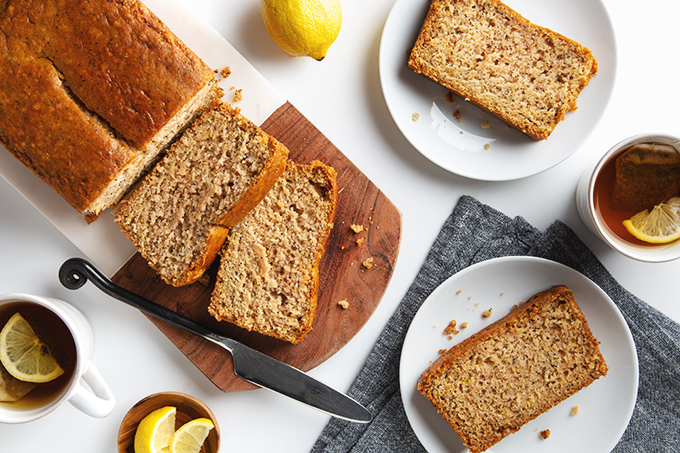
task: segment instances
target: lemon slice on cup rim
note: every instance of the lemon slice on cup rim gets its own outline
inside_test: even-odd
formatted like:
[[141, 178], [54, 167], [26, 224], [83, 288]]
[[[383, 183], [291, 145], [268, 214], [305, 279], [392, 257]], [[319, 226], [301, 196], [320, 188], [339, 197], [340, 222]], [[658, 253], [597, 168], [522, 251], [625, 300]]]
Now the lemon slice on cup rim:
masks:
[[155, 410], [144, 417], [140, 422], [135, 433], [134, 444], [134, 449], [135, 453], [165, 453], [169, 451], [170, 442], [175, 432], [175, 425], [176, 407], [172, 406], [166, 406]]
[[63, 374], [63, 370], [47, 347], [39, 338], [29, 323], [28, 323], [18, 311], [8, 321], [0, 332], [0, 360], [7, 371], [15, 378], [25, 382], [43, 383], [51, 381]]
[[653, 244], [666, 244], [680, 239], [680, 197], [674, 197], [654, 207], [651, 211], [647, 210], [642, 211], [636, 214], [628, 220], [623, 221], [623, 225], [633, 236], [642, 241]]

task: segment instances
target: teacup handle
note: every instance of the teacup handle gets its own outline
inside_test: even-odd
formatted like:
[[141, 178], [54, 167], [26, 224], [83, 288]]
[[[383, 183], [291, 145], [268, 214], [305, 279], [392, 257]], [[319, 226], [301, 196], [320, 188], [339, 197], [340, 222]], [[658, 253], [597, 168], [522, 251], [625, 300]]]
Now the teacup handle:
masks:
[[90, 363], [88, 368], [81, 378], [90, 388], [90, 390], [83, 386], [82, 382], [78, 382], [74, 393], [69, 401], [73, 406], [88, 415], [98, 418], [103, 418], [109, 415], [113, 410], [115, 406], [115, 398], [102, 376], [94, 364]]

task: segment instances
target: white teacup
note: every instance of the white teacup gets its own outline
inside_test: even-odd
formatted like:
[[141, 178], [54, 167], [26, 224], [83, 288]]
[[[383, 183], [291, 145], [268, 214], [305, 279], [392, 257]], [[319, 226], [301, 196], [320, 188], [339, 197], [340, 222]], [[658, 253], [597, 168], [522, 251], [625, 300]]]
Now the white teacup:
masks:
[[665, 262], [680, 258], [680, 240], [667, 244], [660, 244], [638, 245], [624, 240], [614, 233], [605, 221], [595, 204], [595, 182], [604, 166], [613, 158], [633, 145], [644, 143], [672, 144], [680, 153], [680, 138], [667, 135], [646, 133], [633, 136], [618, 143], [599, 159], [589, 166], [584, 172], [578, 184], [576, 192], [576, 202], [579, 215], [588, 228], [614, 249], [626, 256], [644, 262]]
[[91, 360], [93, 354], [94, 340], [91, 325], [83, 314], [69, 303], [56, 299], [25, 294], [14, 293], [0, 296], [0, 312], [4, 311], [5, 307], [9, 309], [8, 305], [26, 302], [44, 307], [58, 316], [68, 329], [75, 345], [75, 361], [72, 374], [63, 387], [56, 391], [54, 396], [39, 399], [29, 404], [21, 402], [37, 389], [37, 387], [16, 402], [0, 402], [0, 423], [23, 423], [38, 419], [52, 412], [63, 403], [67, 401], [82, 412], [93, 417], [102, 418], [108, 416], [113, 410], [115, 406], [115, 399], [107, 384]]

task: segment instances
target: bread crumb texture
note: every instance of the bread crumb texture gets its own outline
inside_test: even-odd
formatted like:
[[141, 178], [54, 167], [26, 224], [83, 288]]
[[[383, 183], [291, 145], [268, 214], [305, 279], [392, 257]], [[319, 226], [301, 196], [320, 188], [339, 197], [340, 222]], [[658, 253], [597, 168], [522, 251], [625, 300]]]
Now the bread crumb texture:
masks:
[[288, 150], [226, 104], [220, 103], [202, 114], [171, 148], [165, 157], [154, 168], [116, 213], [115, 220], [142, 255], [167, 283], [177, 286], [186, 285], [198, 279], [214, 259], [226, 236], [228, 227], [239, 221], [253, 205], [259, 202], [285, 168]]
[[310, 330], [316, 312], [319, 264], [332, 227], [337, 201], [336, 171], [316, 160], [305, 167], [289, 161], [285, 172], [261, 203], [231, 230], [222, 251], [216, 286], [212, 295], [209, 311], [217, 320], [230, 322], [246, 329], [294, 343], [301, 342]]
[[516, 310], [455, 346], [433, 363], [422, 375], [418, 383], [418, 388], [456, 432], [472, 453], [483, 452], [508, 435], [519, 430], [523, 425], [606, 374], [608, 369], [598, 347], [599, 343], [594, 337], [570, 290], [564, 286], [557, 286], [536, 295]]
[[498, 0], [433, 0], [407, 64], [416, 72], [426, 76], [537, 140], [546, 140], [567, 112], [577, 109], [577, 97], [597, 71], [597, 63], [590, 50], [561, 34], [533, 24]]
[[551, 433], [552, 432], [548, 429], [540, 431], [540, 436], [545, 440], [547, 440], [549, 437]]

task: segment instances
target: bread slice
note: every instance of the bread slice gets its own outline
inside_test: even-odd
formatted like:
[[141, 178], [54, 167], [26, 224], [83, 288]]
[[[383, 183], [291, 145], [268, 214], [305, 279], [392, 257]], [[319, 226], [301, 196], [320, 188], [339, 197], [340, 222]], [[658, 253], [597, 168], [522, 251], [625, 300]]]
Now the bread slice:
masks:
[[597, 62], [589, 50], [576, 42], [548, 29], [535, 25], [498, 0], [433, 0], [408, 61], [408, 66], [416, 72], [433, 80], [536, 140], [547, 139], [566, 113], [577, 108], [577, 97], [597, 71]]
[[211, 69], [185, 45], [150, 11], [137, 0], [88, 1], [80, 0], [58, 1], [14, 0], [0, 3], [0, 141], [13, 155], [50, 186], [80, 213], [95, 215], [116, 203], [157, 159], [159, 152], [203, 109], [222, 96]]
[[472, 453], [478, 453], [486, 450], [508, 435], [519, 430], [523, 425], [606, 374], [608, 368], [591, 331], [570, 290], [565, 286], [556, 286], [532, 297], [509, 314], [448, 350], [423, 373], [417, 387], [452, 427]]
[[249, 211], [261, 201], [285, 169], [288, 153], [287, 148], [256, 126], [227, 104], [217, 103], [198, 118], [171, 147], [168, 153], [143, 180], [115, 214], [115, 220], [141, 254], [166, 282], [174, 286], [182, 286], [195, 282], [212, 263], [226, 237], [229, 228], [240, 221]]
[[311, 329], [316, 310], [320, 262], [333, 224], [337, 200], [336, 171], [315, 160], [308, 165], [298, 165], [289, 161], [286, 171], [262, 202], [244, 219], [232, 229], [222, 250], [220, 268], [209, 308], [210, 314], [220, 321], [227, 321], [241, 327], [296, 344], [302, 341]]

